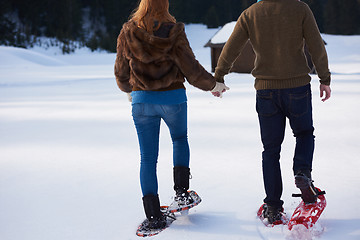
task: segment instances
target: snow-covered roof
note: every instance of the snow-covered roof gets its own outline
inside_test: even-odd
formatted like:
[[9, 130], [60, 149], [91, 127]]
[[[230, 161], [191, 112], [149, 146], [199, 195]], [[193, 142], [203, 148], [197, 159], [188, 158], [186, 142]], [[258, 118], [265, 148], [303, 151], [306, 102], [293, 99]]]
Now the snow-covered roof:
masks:
[[226, 42], [230, 36], [233, 31], [234, 27], [235, 27], [236, 21], [234, 21], [226, 24], [210, 39], [209, 44], [221, 44], [226, 43]]

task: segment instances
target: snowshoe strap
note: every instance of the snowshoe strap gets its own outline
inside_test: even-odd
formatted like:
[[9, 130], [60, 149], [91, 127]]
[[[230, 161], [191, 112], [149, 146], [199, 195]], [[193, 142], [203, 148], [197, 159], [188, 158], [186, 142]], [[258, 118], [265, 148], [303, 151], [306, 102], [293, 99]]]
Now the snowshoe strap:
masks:
[[160, 209], [164, 217], [168, 218], [172, 220], [176, 220], [176, 218], [174, 214], [172, 212], [168, 211], [168, 208], [170, 207], [166, 206], [161, 206]]
[[321, 191], [317, 194], [319, 195], [323, 195], [327, 193], [325, 191]]
[[[326, 194], [326, 192], [324, 191], [319, 191], [321, 192], [317, 192], [317, 196]], [[292, 197], [300, 197], [303, 195], [299, 194], [292, 194]]]

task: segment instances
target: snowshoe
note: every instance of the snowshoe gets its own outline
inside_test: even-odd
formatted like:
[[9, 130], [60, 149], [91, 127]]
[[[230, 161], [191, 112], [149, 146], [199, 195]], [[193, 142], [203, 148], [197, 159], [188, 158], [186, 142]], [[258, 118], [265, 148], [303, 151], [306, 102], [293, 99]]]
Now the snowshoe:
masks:
[[139, 226], [136, 231], [136, 235], [140, 237], [148, 237], [153, 236], [158, 234], [170, 226], [172, 222], [176, 220], [175, 214], [168, 211], [168, 206], [161, 206], [160, 209], [162, 213], [163, 214], [161, 219], [154, 219], [148, 220], [150, 219], [145, 219]]
[[[326, 206], [325, 191], [321, 191], [321, 190], [317, 188], [313, 188], [315, 189], [315, 202], [306, 203], [303, 199], [298, 206], [294, 211], [293, 215], [289, 221], [288, 226], [289, 230], [290, 230], [296, 225], [301, 224], [303, 225], [307, 228], [312, 228], [319, 218]], [[294, 197], [301, 197], [304, 199], [302, 195], [303, 194], [293, 194]]]

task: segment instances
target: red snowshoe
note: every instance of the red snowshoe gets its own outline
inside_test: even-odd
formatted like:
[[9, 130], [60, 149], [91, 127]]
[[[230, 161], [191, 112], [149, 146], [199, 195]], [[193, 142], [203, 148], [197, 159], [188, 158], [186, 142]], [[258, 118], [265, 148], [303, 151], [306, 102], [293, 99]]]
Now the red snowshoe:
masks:
[[[304, 203], [304, 201], [301, 201], [297, 208], [295, 210], [289, 222], [288, 223], [288, 227], [290, 231], [295, 225], [301, 224], [305, 226], [307, 228], [312, 228], [319, 218], [326, 206], [325, 192], [317, 188], [315, 188], [317, 191], [317, 198], [316, 202], [312, 203]], [[297, 197], [300, 195], [295, 194], [293, 196]]]

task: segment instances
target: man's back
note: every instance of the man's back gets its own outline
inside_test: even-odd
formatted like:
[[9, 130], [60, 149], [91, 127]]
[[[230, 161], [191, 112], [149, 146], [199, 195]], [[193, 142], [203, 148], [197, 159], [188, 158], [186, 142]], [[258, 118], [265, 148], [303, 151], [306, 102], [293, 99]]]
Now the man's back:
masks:
[[296, 0], [267, 0], [255, 4], [244, 12], [247, 22], [250, 39], [257, 56], [255, 67], [253, 74], [260, 78], [268, 78], [280, 79], [293, 77], [306, 74], [309, 72], [303, 50], [303, 22], [306, 15], [306, 7], [303, 3]]
[[310, 70], [307, 65], [306, 58], [303, 50], [305, 39], [321, 80], [326, 81], [330, 76], [326, 51], [313, 15], [309, 7], [303, 2], [296, 0], [264, 0], [254, 4], [243, 12], [239, 18], [233, 32], [225, 46], [219, 59], [218, 66], [215, 73], [215, 77], [219, 79], [228, 72], [228, 68], [238, 55], [246, 41], [250, 39], [256, 54], [255, 66], [252, 73], [256, 78], [255, 83], [255, 89], [291, 88], [305, 85], [311, 81], [309, 74]]

